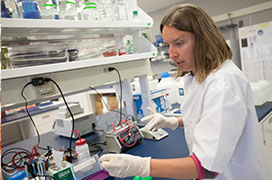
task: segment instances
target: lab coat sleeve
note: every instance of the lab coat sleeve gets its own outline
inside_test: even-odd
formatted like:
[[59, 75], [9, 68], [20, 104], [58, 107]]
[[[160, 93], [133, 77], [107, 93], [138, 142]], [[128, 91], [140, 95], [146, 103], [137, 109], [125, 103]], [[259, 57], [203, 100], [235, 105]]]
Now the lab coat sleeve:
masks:
[[215, 86], [210, 86], [205, 95], [203, 101], [203, 111], [201, 115], [201, 119], [196, 124], [193, 132], [194, 136], [193, 142], [192, 151], [199, 159], [203, 167], [210, 171], [221, 173], [227, 165], [230, 160], [241, 135], [246, 122], [247, 113], [247, 109], [246, 102], [243, 98], [242, 93], [239, 87], [235, 87], [235, 92], [233, 87], [229, 84], [220, 82], [221, 83], [215, 83]]

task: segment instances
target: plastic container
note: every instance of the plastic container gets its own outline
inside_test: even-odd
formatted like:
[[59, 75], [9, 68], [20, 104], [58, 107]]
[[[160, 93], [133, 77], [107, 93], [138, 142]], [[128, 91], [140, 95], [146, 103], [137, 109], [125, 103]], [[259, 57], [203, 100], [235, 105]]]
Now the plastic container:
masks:
[[76, 0], [68, 0], [70, 1], [64, 0], [58, 0], [59, 12], [60, 19], [74, 20], [78, 20], [78, 16]]
[[57, 44], [31, 44], [33, 45], [23, 46], [14, 46], [9, 50], [8, 55], [10, 59], [11, 64], [13, 68], [30, 66], [55, 63], [64, 62], [65, 62], [69, 60], [68, 54], [67, 47]]
[[75, 148], [77, 155], [78, 162], [81, 162], [85, 160], [90, 158], [90, 154], [88, 144], [87, 144], [85, 139], [81, 139], [81, 138], [80, 134], [78, 130], [73, 130], [73, 132], [76, 132], [78, 134], [79, 140], [77, 140], [75, 144], [76, 144], [76, 148]]
[[161, 75], [161, 80], [158, 84], [156, 88], [158, 90], [166, 89], [166, 98], [169, 108], [173, 104], [177, 103], [177, 97], [178, 91], [175, 79], [171, 78], [169, 73], [167, 72], [163, 72]]
[[83, 20], [96, 21], [100, 20], [100, 14], [99, 3], [95, 0], [86, 0], [83, 2], [85, 3], [80, 6], [82, 6], [82, 10]]
[[38, 1], [41, 17], [43, 19], [59, 19], [58, 11], [57, 6], [56, 0], [40, 0]]

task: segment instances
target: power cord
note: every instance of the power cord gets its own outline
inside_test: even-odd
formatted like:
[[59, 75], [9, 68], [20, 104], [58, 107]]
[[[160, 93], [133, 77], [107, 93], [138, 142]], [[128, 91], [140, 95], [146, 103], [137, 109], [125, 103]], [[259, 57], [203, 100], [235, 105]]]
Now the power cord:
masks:
[[[104, 97], [103, 99], [101, 93], [98, 92], [97, 89], [91, 86], [88, 87], [96, 92], [96, 93], [100, 98], [103, 102], [103, 103], [108, 111], [111, 112], [118, 112], [116, 113], [122, 114], [120, 115], [124, 117], [127, 116], [123, 113], [122, 112], [113, 110], [109, 110], [109, 108], [107, 104], [104, 100]], [[103, 115], [103, 113], [98, 120], [99, 122], [100, 120]], [[107, 121], [106, 123], [109, 128], [111, 125], [107, 124]], [[116, 121], [116, 119], [112, 114], [113, 119], [115, 119]], [[119, 125], [119, 122], [118, 123]]]
[[[64, 97], [63, 93], [61, 89], [57, 83], [53, 80], [50, 78], [36, 77], [38, 78], [34, 78], [24, 86], [21, 92], [21, 94], [25, 100], [26, 104], [26, 111], [32, 122], [36, 130], [38, 137], [38, 142], [37, 147], [39, 147], [40, 141], [40, 136], [37, 128], [28, 110], [27, 105], [27, 100], [23, 94], [24, 90], [28, 85], [32, 84], [34, 86], [39, 86], [45, 84], [45, 83], [50, 81], [55, 84], [59, 91], [65, 104], [72, 119], [72, 129], [70, 139], [69, 150], [70, 154], [70, 158], [68, 158], [68, 162], [72, 162], [72, 139], [74, 127], [74, 121], [75, 121], [72, 113], [65, 98]], [[46, 150], [48, 150], [44, 148], [42, 148], [40, 149]]]
[[117, 72], [119, 80], [120, 90], [120, 117], [119, 126], [121, 124], [122, 118], [122, 81], [121, 76], [119, 70], [113, 67], [109, 67], [108, 70], [110, 72], [114, 70]]
[[29, 83], [25, 84], [21, 91], [21, 96], [24, 98], [25, 102], [25, 107], [27, 114], [29, 117], [34, 127], [38, 137], [38, 142], [35, 146], [38, 148], [42, 149], [43, 150], [48, 150], [45, 148], [43, 148], [39, 146], [40, 142], [40, 135], [35, 123], [30, 114], [28, 108], [28, 102], [25, 96], [24, 95], [24, 91], [27, 86], [32, 84], [33, 86], [37, 86], [42, 82], [38, 81], [30, 81], [32, 82], [27, 82]]
[[62, 91], [59, 85], [53, 80], [49, 78], [45, 78], [44, 77], [45, 81], [50, 81], [54, 83], [58, 89], [66, 106], [72, 119], [72, 129], [70, 137], [69, 150], [70, 154], [70, 158], [66, 159], [69, 160], [67, 161], [71, 163], [73, 158], [72, 155], [72, 138], [74, 130], [75, 124], [75, 120], [73, 115], [69, 107], [67, 101], [66, 103], [66, 99], [65, 99]]

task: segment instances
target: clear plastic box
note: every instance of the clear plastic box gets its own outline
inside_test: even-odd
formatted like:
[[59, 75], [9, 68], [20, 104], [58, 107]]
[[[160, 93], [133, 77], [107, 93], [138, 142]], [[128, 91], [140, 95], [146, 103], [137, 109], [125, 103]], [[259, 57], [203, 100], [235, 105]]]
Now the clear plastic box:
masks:
[[69, 60], [69, 54], [66, 46], [57, 44], [34, 44], [32, 45], [22, 46], [18, 46], [12, 47], [8, 49], [8, 55], [13, 68], [32, 66], [47, 64], [63, 62], [65, 62]]

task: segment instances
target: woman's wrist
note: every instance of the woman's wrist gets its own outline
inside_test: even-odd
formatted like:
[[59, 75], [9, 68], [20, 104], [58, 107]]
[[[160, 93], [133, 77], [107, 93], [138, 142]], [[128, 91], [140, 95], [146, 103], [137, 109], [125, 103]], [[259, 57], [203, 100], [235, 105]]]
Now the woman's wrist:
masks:
[[184, 126], [183, 123], [182, 117], [177, 117], [179, 125], [179, 127], [183, 127]]

